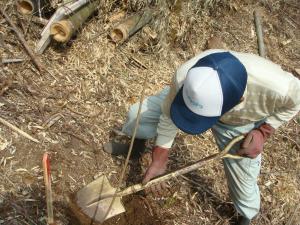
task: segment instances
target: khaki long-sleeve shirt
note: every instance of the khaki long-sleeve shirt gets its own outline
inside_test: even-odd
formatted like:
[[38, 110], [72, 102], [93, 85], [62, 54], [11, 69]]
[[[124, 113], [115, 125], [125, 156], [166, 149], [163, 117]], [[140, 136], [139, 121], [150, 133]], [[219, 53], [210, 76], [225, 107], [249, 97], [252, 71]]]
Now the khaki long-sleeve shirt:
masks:
[[[245, 92], [243, 96], [243, 101], [221, 117], [220, 121], [226, 124], [239, 126], [259, 121], [265, 119], [267, 123], [276, 129], [285, 122], [293, 118], [300, 111], [300, 80], [295, 77], [291, 74], [285, 71], [278, 65], [262, 57], [253, 54], [228, 51], [239, 59], [241, 63], [245, 66], [248, 76], [247, 84]], [[178, 131], [178, 129], [172, 121], [170, 117], [170, 106], [177, 93], [182, 86], [188, 71], [199, 59], [209, 54], [217, 52], [222, 52], [226, 51], [214, 49], [205, 51], [186, 62], [178, 68], [174, 76], [169, 92], [162, 105], [162, 112], [157, 130], [158, 135], [156, 141], [156, 145], [166, 148], [170, 148]]]

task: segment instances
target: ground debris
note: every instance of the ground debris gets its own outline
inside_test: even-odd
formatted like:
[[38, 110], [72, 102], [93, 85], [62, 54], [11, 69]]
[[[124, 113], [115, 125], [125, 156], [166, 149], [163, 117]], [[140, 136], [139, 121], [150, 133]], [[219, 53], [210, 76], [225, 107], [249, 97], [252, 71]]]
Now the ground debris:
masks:
[[[298, 71], [300, 58], [298, 43], [299, 35], [299, 9], [297, 0], [283, 1], [270, 1], [259, 4], [255, 0], [210, 1], [160, 1], [134, 0], [122, 1], [109, 0], [100, 2], [98, 14], [91, 18], [67, 44], [52, 43], [40, 58], [48, 72], [42, 75], [28, 62], [0, 64], [0, 115], [11, 123], [39, 138], [40, 143], [36, 144], [21, 137], [0, 123], [0, 216], [2, 224], [23, 224], [38, 225], [46, 223], [45, 193], [41, 165], [42, 154], [46, 151], [51, 153], [51, 169], [53, 173], [54, 212], [55, 218], [63, 224], [80, 224], [80, 220], [71, 213], [71, 209], [66, 196], [74, 193], [100, 175], [106, 174], [113, 185], [117, 183], [125, 158], [112, 157], [102, 151], [103, 144], [116, 138], [124, 140], [128, 137], [120, 132], [130, 105], [138, 101], [143, 85], [144, 78], [148, 76], [148, 85], [145, 95], [153, 95], [169, 84], [176, 68], [182, 63], [207, 47], [209, 38], [214, 37], [228, 49], [257, 53], [257, 45], [253, 17], [253, 9], [260, 8], [264, 30], [264, 39], [268, 52], [268, 58], [295, 75], [300, 76]], [[105, 224], [131, 225], [216, 224], [228, 225], [235, 214], [224, 178], [225, 174], [221, 162], [215, 162], [188, 175], [172, 181], [170, 193], [158, 198], [152, 198], [142, 192], [125, 198], [126, 213], [105, 222]], [[300, 114], [295, 119], [278, 130], [266, 143], [259, 185], [262, 199], [261, 216], [252, 224], [257, 225], [293, 225], [300, 221], [298, 208], [300, 192], [299, 182], [300, 158], [299, 152], [300, 140]], [[218, 151], [211, 132], [199, 136], [178, 135], [172, 149], [168, 170], [173, 170]], [[145, 7], [150, 7], [156, 11], [155, 20], [147, 25], [144, 29], [117, 47], [111, 43], [107, 35], [114, 26], [123, 18], [134, 14]], [[0, 16], [0, 59], [11, 59], [24, 58], [23, 50], [4, 18]], [[138, 163], [131, 163], [126, 180], [122, 187], [141, 181], [146, 168], [146, 160]], [[42, 28], [28, 19], [24, 24], [31, 23], [25, 38], [29, 46], [34, 46], [39, 40]], [[0, 1], [0, 6], [14, 19], [17, 13], [12, 0]], [[55, 0], [50, 3], [56, 8], [62, 1]], [[149, 140], [146, 147], [150, 149], [154, 144], [154, 140]]]

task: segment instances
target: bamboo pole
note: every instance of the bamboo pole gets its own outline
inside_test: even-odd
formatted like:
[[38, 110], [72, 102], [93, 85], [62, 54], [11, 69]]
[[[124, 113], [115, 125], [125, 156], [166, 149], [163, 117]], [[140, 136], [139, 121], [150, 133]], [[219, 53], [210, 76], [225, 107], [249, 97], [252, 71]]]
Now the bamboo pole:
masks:
[[68, 18], [63, 20], [58, 21], [53, 23], [50, 28], [50, 34], [52, 35], [53, 39], [59, 42], [64, 42], [62, 43], [69, 41], [70, 39], [82, 25], [96, 10], [97, 9], [98, 1], [94, 1], [87, 4], [87, 5], [83, 7]]
[[25, 137], [30, 140], [36, 143], [39, 143], [39, 140], [36, 139], [31, 136], [25, 132], [21, 130], [17, 127], [7, 121], [0, 117], [0, 123], [1, 123], [6, 126], [10, 128], [14, 131]]
[[118, 25], [111, 31], [110, 36], [113, 42], [117, 43], [121, 43], [123, 42], [151, 21], [153, 12], [151, 9], [147, 9], [142, 13], [140, 13], [132, 16], [128, 18], [124, 21], [122, 22]]
[[258, 45], [259, 55], [262, 57], [266, 57], [265, 44], [264, 46], [263, 36], [263, 32], [262, 27], [261, 20], [258, 10], [255, 10], [254, 13], [255, 26], [257, 35], [257, 39]]
[[31, 58], [34, 64], [40, 72], [43, 70], [43, 67], [41, 63], [37, 57], [35, 56], [33, 52], [29, 47], [25, 39], [23, 34], [21, 32], [15, 25], [9, 17], [5, 12], [4, 10], [0, 9], [0, 13], [1, 13], [12, 28], [15, 33], [24, 47], [28, 54]]

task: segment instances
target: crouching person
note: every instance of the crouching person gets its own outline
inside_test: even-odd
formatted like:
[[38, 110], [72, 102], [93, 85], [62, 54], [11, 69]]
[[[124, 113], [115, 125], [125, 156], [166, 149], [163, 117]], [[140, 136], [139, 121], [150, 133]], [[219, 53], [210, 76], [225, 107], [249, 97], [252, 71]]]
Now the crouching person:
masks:
[[[230, 150], [232, 154], [244, 155], [244, 159], [222, 159], [229, 189], [230, 196], [239, 215], [236, 225], [247, 225], [259, 213], [260, 205], [260, 194], [257, 181], [260, 171], [263, 146], [266, 141], [280, 125], [292, 119], [300, 111], [300, 81], [291, 74], [282, 70], [280, 66], [275, 64], [268, 60], [253, 54], [213, 49], [205, 51], [180, 66], [173, 77], [173, 81], [170, 87], [166, 87], [156, 95], [146, 98], [142, 104], [141, 118], [133, 148], [134, 153], [138, 155], [145, 150], [145, 140], [156, 137], [156, 144], [152, 151], [152, 162], [144, 177], [143, 183], [147, 183], [151, 179], [162, 174], [166, 171], [170, 148], [179, 129], [187, 134], [196, 135], [211, 129], [219, 149], [223, 150], [230, 140], [242, 134], [246, 134], [244, 139]], [[123, 127], [123, 132], [132, 136], [138, 108], [139, 104], [133, 104], [130, 109], [126, 123]], [[117, 155], [127, 154], [129, 145], [111, 142], [104, 145], [104, 151]]]

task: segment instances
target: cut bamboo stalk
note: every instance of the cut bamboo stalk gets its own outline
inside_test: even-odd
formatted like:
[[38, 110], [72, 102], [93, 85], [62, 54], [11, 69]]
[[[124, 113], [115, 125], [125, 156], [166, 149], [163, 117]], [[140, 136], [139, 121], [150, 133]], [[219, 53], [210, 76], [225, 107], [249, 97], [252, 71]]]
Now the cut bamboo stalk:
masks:
[[41, 16], [43, 11], [48, 7], [50, 7], [50, 3], [49, 0], [18, 0], [16, 3], [17, 9], [21, 14], [26, 15], [37, 15]]
[[93, 1], [95, 2], [91, 2], [85, 6], [80, 9], [72, 15], [69, 18], [52, 23], [51, 27], [50, 28], [50, 33], [53, 37], [53, 39], [59, 42], [64, 42], [62, 43], [69, 41], [70, 39], [82, 25], [95, 11], [97, 9], [98, 1]]
[[89, 2], [91, 0], [79, 0], [75, 2], [71, 2], [60, 7], [59, 7], [49, 20], [47, 25], [46, 25], [41, 33], [41, 38], [38, 43], [35, 50], [37, 54], [42, 54], [50, 43], [51, 41], [50, 32], [50, 28], [53, 23], [57, 21], [61, 20], [65, 17], [73, 13], [80, 8]]
[[150, 22], [152, 18], [153, 12], [151, 9], [147, 9], [142, 13], [140, 13], [132, 16], [128, 18], [124, 21], [122, 22], [118, 25], [111, 31], [110, 36], [113, 42], [118, 43], [122, 43], [138, 31], [144, 26]]
[[34, 10], [34, 4], [32, 0], [19, 0], [21, 1], [17, 1], [16, 4], [18, 12], [19, 12], [24, 15], [28, 15], [33, 14]]

